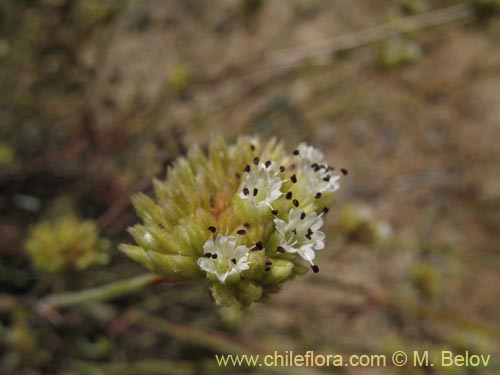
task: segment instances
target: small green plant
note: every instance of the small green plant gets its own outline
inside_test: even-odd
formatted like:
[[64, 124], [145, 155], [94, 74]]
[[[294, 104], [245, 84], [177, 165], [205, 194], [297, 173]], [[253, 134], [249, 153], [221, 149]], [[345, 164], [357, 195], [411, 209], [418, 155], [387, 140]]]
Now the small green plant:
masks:
[[387, 69], [395, 68], [411, 64], [415, 62], [422, 57], [422, 48], [414, 41], [407, 37], [398, 36], [388, 40], [381, 45], [379, 52], [379, 64], [382, 68]]
[[187, 93], [189, 89], [194, 82], [194, 74], [192, 70], [186, 65], [182, 64], [177, 64], [171, 68], [168, 74], [168, 83], [173, 93], [177, 97], [184, 97]]
[[71, 214], [57, 218], [52, 221], [43, 221], [37, 224], [31, 231], [26, 242], [25, 247], [35, 267], [39, 270], [47, 273], [58, 274], [62, 274], [75, 270], [80, 271], [94, 265], [107, 263], [109, 257], [106, 251], [109, 246], [108, 241], [100, 239], [94, 222], [87, 220], [81, 220]]
[[275, 140], [264, 142], [255, 137], [241, 136], [234, 145], [227, 145], [221, 138], [211, 142], [207, 155], [194, 145], [185, 157], [179, 159], [168, 169], [168, 178], [164, 181], [154, 180], [155, 200], [141, 193], [133, 197], [134, 206], [143, 223], [128, 229], [138, 245], [122, 244], [120, 248], [124, 253], [150, 270], [171, 280], [192, 280], [208, 278], [213, 298], [218, 304], [228, 306], [246, 306], [279, 290], [282, 284], [295, 276], [307, 272], [308, 266], [316, 273], [320, 269], [314, 262], [316, 251], [324, 248], [325, 235], [321, 230], [328, 208], [332, 203], [342, 174], [347, 174], [346, 170], [337, 171], [327, 164], [322, 153], [313, 147], [302, 143], [290, 154]]

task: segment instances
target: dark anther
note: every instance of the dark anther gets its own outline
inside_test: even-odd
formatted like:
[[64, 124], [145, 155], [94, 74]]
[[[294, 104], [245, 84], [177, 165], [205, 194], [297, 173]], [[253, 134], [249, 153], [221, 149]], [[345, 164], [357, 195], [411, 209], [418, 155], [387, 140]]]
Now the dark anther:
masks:
[[293, 228], [291, 232], [296, 235], [297, 235], [297, 229], [295, 228]]
[[316, 199], [317, 199], [321, 198], [322, 194], [323, 193], [320, 192], [316, 193], [315, 198]]
[[250, 224], [248, 223], [244, 223], [243, 226], [248, 229], [249, 227], [250, 229]]
[[294, 206], [297, 207], [299, 206], [299, 201], [296, 199], [294, 199], [293, 202]]
[[311, 265], [311, 268], [314, 273], [318, 273], [319, 271], [319, 267], [316, 265]]
[[246, 234], [246, 230], [242, 229], [241, 229], [237, 231], [237, 234], [240, 235], [244, 235]]
[[217, 259], [218, 257], [218, 255], [214, 253], [214, 254], [211, 255], [212, 259]]
[[253, 190], [253, 196], [256, 196], [258, 194], [258, 190], [259, 189], [255, 188]]
[[313, 233], [314, 232], [310, 229], [312, 228], [308, 228], [307, 233], [308, 233], [312, 235]]
[[296, 183], [297, 182], [297, 178], [295, 174], [291, 176], [291, 179], [292, 183]]
[[266, 266], [265, 269], [265, 271], [270, 271], [271, 268], [268, 266]]
[[203, 255], [207, 258], [211, 258], [212, 256], [212, 254], [210, 253], [206, 253]]
[[286, 195], [286, 199], [289, 200], [292, 198], [292, 193], [290, 190]]
[[272, 261], [268, 260], [264, 263], [268, 266], [272, 265]]
[[249, 195], [249, 189], [245, 187], [243, 190], [243, 194], [245, 195]]
[[303, 220], [304, 219], [306, 215], [305, 212], [302, 212], [300, 216], [300, 219]]
[[342, 168], [341, 171], [345, 176], [346, 174], [347, 176], [348, 172], [346, 169]]
[[283, 247], [279, 246], [280, 247], [277, 247], [276, 251], [280, 253], [285, 253], [285, 249]]
[[246, 165], [244, 171], [248, 173], [249, 171], [250, 173], [250, 165]]
[[311, 163], [311, 168], [315, 169], [318, 168], [318, 164], [317, 163], [313, 163], [312, 165]]
[[259, 163], [259, 158], [257, 157], [255, 157], [253, 161], [254, 165], [258, 165]]
[[305, 238], [308, 238], [306, 239], [311, 240], [311, 235], [312, 237], [311, 233], [307, 233], [305, 236]]
[[323, 178], [323, 180], [328, 182], [328, 180], [329, 182], [331, 177], [332, 176], [328, 175], [327, 176]]
[[235, 264], [237, 263], [235, 258], [232, 258], [231, 261], [234, 265]]
[[255, 146], [252, 144], [251, 143], [250, 147], [253, 152], [255, 150]]
[[271, 213], [274, 217], [275, 216], [278, 214], [278, 210], [272, 210]]
[[329, 210], [326, 206], [324, 209], [323, 207], [322, 213], [325, 214], [329, 212]]
[[285, 167], [284, 166], [280, 166], [280, 168], [279, 168], [281, 173], [285, 171]]
[[265, 164], [266, 168], [267, 168], [273, 163], [269, 160], [265, 162]]
[[235, 175], [237, 179], [240, 179], [241, 178], [241, 174], [237, 172]]
[[213, 233], [217, 232], [216, 231], [216, 228], [213, 226], [209, 226], [208, 229], [210, 231]]
[[294, 150], [293, 153], [293, 155], [299, 155], [299, 150]]
[[259, 242], [261, 241], [257, 242], [255, 246], [258, 250], [262, 250], [263, 248], [263, 246], [261, 242]]

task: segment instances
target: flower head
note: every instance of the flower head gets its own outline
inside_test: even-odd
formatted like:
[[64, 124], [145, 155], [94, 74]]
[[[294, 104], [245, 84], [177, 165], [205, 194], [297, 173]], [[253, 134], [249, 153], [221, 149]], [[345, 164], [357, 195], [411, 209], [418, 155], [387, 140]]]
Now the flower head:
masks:
[[60, 273], [77, 270], [80, 271], [97, 264], [106, 264], [109, 258], [106, 251], [109, 246], [108, 240], [100, 239], [94, 222], [87, 220], [81, 220], [72, 215], [65, 215], [57, 218], [51, 221], [43, 221], [37, 224], [31, 231], [25, 245], [27, 252], [36, 268], [47, 273]]
[[191, 148], [186, 157], [178, 160], [169, 168], [166, 181], [154, 181], [156, 200], [140, 193], [131, 199], [142, 223], [128, 229], [138, 245], [120, 245], [123, 252], [152, 271], [174, 280], [190, 280], [208, 278], [212, 295], [219, 305], [245, 306], [279, 290], [283, 283], [307, 270], [307, 261], [315, 273], [319, 267], [313, 263], [316, 251], [324, 248], [325, 235], [321, 230], [324, 216], [333, 201], [340, 177], [326, 162], [323, 154], [314, 147], [302, 144], [291, 154], [286, 153], [283, 146], [274, 140], [263, 142], [257, 137], [241, 136], [232, 146], [219, 139], [212, 141], [206, 155], [196, 146]]

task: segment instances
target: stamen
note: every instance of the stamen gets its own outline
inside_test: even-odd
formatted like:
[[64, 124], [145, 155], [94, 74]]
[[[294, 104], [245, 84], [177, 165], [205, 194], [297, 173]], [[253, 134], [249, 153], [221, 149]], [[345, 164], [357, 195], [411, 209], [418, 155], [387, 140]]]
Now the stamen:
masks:
[[259, 242], [261, 241], [257, 242], [255, 246], [258, 250], [262, 250], [263, 248], [263, 246], [261, 242]]
[[281, 173], [283, 173], [285, 171], [285, 167], [284, 166], [280, 166], [279, 168]]
[[244, 171], [248, 173], [250, 172], [250, 165], [246, 165]]
[[265, 271], [270, 271], [271, 268], [268, 266], [266, 266], [265, 269]]
[[331, 177], [332, 176], [328, 175], [327, 176], [323, 178], [323, 180], [328, 182], [328, 180], [329, 182]]
[[248, 223], [244, 223], [243, 226], [248, 229], [249, 227], [250, 229], [250, 224]]
[[244, 235], [246, 234], [246, 230], [242, 229], [241, 229], [237, 231], [237, 234], [240, 235]]
[[319, 271], [319, 267], [316, 265], [311, 265], [311, 268], [314, 273], [318, 273]]
[[257, 157], [255, 157], [253, 161], [254, 165], [258, 165], [259, 164], [259, 160], [261, 160]]
[[302, 212], [300, 216], [300, 219], [303, 220], [304, 219], [306, 215], [305, 212]]
[[274, 217], [275, 216], [278, 214], [278, 210], [275, 210], [275, 209], [271, 211], [271, 213]]
[[289, 200], [292, 198], [292, 193], [290, 190], [286, 195], [286, 199]]
[[341, 169], [342, 174], [347, 175], [348, 175], [348, 170], [347, 170], [344, 168]]
[[299, 201], [296, 199], [294, 199], [293, 202], [294, 206], [297, 207], [299, 206]]
[[266, 168], [267, 168], [273, 163], [269, 160], [265, 162], [265, 164]]
[[209, 226], [208, 229], [210, 231], [213, 233], [217, 232], [216, 231], [216, 228], [213, 226]]
[[203, 255], [207, 258], [211, 258], [212, 256], [212, 254], [210, 253], [206, 253]]
[[250, 143], [250, 147], [253, 152], [255, 149], [255, 145], [251, 144]]
[[285, 253], [285, 249], [283, 248], [284, 247], [278, 246], [276, 250], [277, 252], [281, 253]]
[[249, 190], [246, 186], [243, 190], [243, 194], [247, 196], [248, 194], [249, 196]]
[[241, 174], [237, 172], [236, 172], [235, 176], [238, 180], [239, 179], [241, 178]]
[[253, 190], [253, 196], [256, 196], [258, 194], [258, 190], [259, 189], [255, 188]]
[[272, 265], [272, 261], [268, 260], [264, 263], [268, 266]]
[[326, 207], [324, 207], [322, 211], [323, 214], [325, 214], [329, 212], [329, 209]]
[[308, 238], [306, 239], [311, 240], [312, 233], [311, 235], [311, 233], [307, 233], [305, 236], [305, 238]]
[[293, 153], [293, 155], [299, 155], [300, 151], [299, 153], [299, 150], [294, 150]]
[[297, 229], [295, 228], [293, 228], [291, 232], [296, 235], [297, 235]]
[[315, 198], [316, 199], [317, 199], [321, 198], [322, 194], [323, 193], [320, 192], [316, 193]]
[[234, 265], [235, 264], [237, 263], [235, 258], [232, 258], [231, 261]]
[[291, 179], [292, 183], [296, 183], [297, 182], [297, 178], [295, 174], [291, 176]]
[[218, 257], [218, 255], [214, 253], [214, 254], [211, 255], [212, 259], [217, 259]]

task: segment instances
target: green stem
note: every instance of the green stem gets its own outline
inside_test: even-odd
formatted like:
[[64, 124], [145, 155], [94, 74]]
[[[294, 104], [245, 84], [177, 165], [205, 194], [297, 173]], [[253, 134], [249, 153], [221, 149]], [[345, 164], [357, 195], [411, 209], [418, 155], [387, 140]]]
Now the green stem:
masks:
[[81, 291], [56, 294], [50, 295], [42, 299], [37, 303], [36, 308], [39, 311], [46, 311], [62, 307], [68, 307], [94, 301], [104, 301], [114, 299], [138, 291], [162, 281], [167, 281], [164, 277], [153, 274], [146, 274], [129, 279], [112, 283], [97, 287]]

